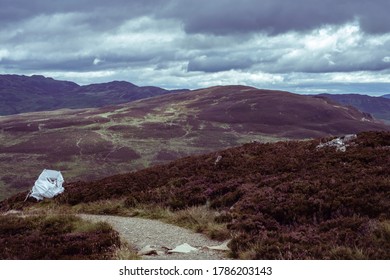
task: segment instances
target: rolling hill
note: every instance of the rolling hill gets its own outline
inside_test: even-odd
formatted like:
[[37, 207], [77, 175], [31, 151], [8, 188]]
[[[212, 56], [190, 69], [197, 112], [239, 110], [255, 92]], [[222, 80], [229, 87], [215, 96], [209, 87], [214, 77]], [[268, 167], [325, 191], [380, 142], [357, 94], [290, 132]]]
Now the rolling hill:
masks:
[[60, 81], [36, 75], [30, 77], [17, 75], [0, 75], [0, 115], [6, 115], [30, 112], [51, 110], [68, 108], [72, 109], [81, 108], [100, 107], [115, 104], [120, 104], [144, 98], [152, 97], [168, 93], [171, 91], [160, 88], [148, 86], [144, 87], [139, 87], [131, 83], [122, 81], [115, 81], [107, 83], [80, 86], [76, 83], [65, 81]]
[[356, 94], [322, 94], [319, 96], [324, 96], [341, 104], [348, 106], [352, 106], [363, 112], [369, 113], [376, 118], [384, 121], [390, 124], [390, 100], [384, 96], [380, 97], [375, 97], [366, 95]]
[[386, 95], [381, 96], [385, 98], [390, 98], [390, 94], [388, 94]]
[[288, 139], [304, 139], [334, 135], [341, 135], [371, 130], [389, 130], [389, 127], [377, 122], [369, 115], [320, 97], [305, 96], [280, 91], [262, 90], [250, 87], [238, 86], [226, 86], [209, 88], [186, 92], [174, 93], [124, 104], [94, 109], [60, 110], [48, 112], [38, 112], [0, 117], [0, 167], [2, 171], [0, 179], [0, 197], [5, 198], [19, 191], [29, 189], [42, 169], [47, 168], [61, 170], [66, 180], [91, 180], [119, 173], [139, 170], [152, 165], [165, 163], [184, 156], [206, 153], [251, 142], [269, 142]]
[[[133, 209], [134, 213], [143, 207], [155, 207], [168, 208], [174, 211], [200, 205], [207, 205], [221, 214], [215, 220], [226, 223], [232, 239], [230, 246], [233, 257], [248, 259], [390, 259], [390, 164], [390, 132], [362, 132], [355, 137], [343, 138], [347, 149], [343, 152], [328, 144], [331, 138], [306, 141], [283, 141], [276, 143], [250, 143], [242, 146], [214, 152], [206, 155], [186, 157], [164, 165], [155, 166], [136, 172], [108, 177], [98, 181], [69, 183], [65, 185], [66, 191], [54, 199], [54, 205], [61, 205], [67, 209], [82, 209], [82, 205], [96, 211], [105, 211], [103, 202], [114, 205], [107, 214], [120, 214], [122, 209]], [[26, 193], [21, 193], [0, 203], [0, 211], [48, 206], [47, 202], [37, 203], [32, 200], [23, 203]]]

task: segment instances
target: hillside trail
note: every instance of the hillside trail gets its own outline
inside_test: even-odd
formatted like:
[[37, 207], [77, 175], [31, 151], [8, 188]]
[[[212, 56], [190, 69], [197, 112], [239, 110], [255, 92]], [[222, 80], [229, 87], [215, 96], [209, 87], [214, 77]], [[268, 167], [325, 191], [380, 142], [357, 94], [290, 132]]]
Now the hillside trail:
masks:
[[[128, 217], [101, 215], [79, 214], [78, 216], [86, 220], [94, 222], [107, 222], [117, 231], [122, 239], [134, 246], [138, 253], [143, 259], [158, 260], [217, 260], [228, 259], [226, 251], [216, 250], [207, 247], [220, 246], [223, 242], [211, 240], [204, 235], [173, 225], [164, 223], [160, 221], [133, 217]], [[187, 253], [168, 252], [171, 250], [185, 243], [198, 250]]]

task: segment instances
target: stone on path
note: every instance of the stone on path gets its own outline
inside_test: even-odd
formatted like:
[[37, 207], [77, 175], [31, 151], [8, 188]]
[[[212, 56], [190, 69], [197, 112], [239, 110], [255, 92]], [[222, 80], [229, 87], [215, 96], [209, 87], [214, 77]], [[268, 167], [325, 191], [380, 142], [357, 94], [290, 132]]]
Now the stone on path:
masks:
[[148, 246], [143, 247], [138, 253], [139, 256], [146, 255], [157, 255], [157, 251], [155, 247], [154, 249], [151, 245], [146, 245]]
[[182, 244], [178, 246], [173, 249], [168, 251], [168, 253], [189, 253], [193, 251], [198, 251], [198, 249], [193, 247], [186, 243]]
[[207, 248], [212, 250], [223, 251], [230, 251], [230, 248], [227, 246], [228, 244], [231, 240], [228, 240], [223, 243], [219, 245], [213, 246], [204, 246]]

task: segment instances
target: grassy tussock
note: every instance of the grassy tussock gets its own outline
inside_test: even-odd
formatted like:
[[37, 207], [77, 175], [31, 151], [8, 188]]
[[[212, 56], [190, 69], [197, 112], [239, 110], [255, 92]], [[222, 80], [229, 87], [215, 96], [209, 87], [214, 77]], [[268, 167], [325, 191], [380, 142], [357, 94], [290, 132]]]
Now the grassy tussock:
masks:
[[115, 246], [114, 249], [115, 251], [113, 255], [113, 259], [118, 260], [140, 260], [142, 259], [137, 253], [136, 249], [134, 248], [126, 242], [122, 241], [120, 246]]
[[75, 213], [81, 213], [101, 215], [113, 215], [124, 216], [128, 216], [132, 213], [129, 210], [124, 207], [124, 201], [122, 200], [98, 200], [100, 201], [96, 201], [88, 203], [81, 203], [72, 207], [71, 211]]
[[220, 240], [225, 240], [231, 237], [225, 223], [218, 222], [219, 213], [210, 209], [206, 206], [195, 206], [185, 209], [170, 213], [172, 214], [167, 218], [167, 222], [181, 226], [195, 231], [195, 232], [207, 234], [210, 238]]
[[367, 260], [368, 258], [364, 252], [364, 250], [356, 247], [350, 248], [352, 247], [339, 246], [330, 250], [330, 254], [332, 257], [332, 259], [341, 260]]

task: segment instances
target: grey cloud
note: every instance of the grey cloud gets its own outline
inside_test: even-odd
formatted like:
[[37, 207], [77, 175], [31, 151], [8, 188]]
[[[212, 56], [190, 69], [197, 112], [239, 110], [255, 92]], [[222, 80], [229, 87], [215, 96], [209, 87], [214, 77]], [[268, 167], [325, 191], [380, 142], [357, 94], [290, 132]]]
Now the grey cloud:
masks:
[[223, 34], [241, 34], [251, 32], [264, 32], [274, 35], [291, 31], [305, 31], [329, 24], [341, 24], [355, 20], [359, 20], [363, 30], [370, 33], [385, 33], [390, 31], [390, 18], [388, 14], [390, 7], [390, 1], [386, 0], [297, 0], [293, 1], [277, 0], [221, 0], [217, 1], [203, 0], [153, 0], [133, 1], [119, 0], [113, 1], [91, 0], [75, 0], [59, 1], [47, 0], [37, 1], [15, 0], [0, 0], [0, 21], [1, 25], [10, 24], [28, 18], [44, 14], [65, 13], [78, 12], [88, 14], [86, 21], [91, 28], [109, 29], [128, 19], [134, 18], [146, 15], [154, 16], [158, 18], [173, 18], [183, 23], [187, 33]]
[[[126, 20], [149, 14], [153, 14], [155, 9], [159, 11], [159, 5], [165, 1], [161, 0], [147, 0], [139, 1], [117, 0], [113, 1], [93, 0], [69, 0], [65, 1], [59, 0], [42, 0], [38, 1], [18, 0], [0, 0], [0, 25], [12, 28], [15, 23], [44, 15], [48, 15], [72, 13], [79, 13], [84, 14], [84, 22], [90, 29], [99, 30], [108, 30], [116, 26]], [[72, 24], [76, 25], [80, 23], [75, 22]]]
[[[5, 66], [9, 69], [12, 69], [26, 71], [32, 71], [38, 69], [49, 71], [78, 71], [82, 72], [89, 71], [95, 71], [119, 69], [130, 67], [136, 67], [143, 66], [156, 67], [161, 61], [168, 60], [166, 61], [172, 60], [172, 58], [164, 57], [160, 53], [158, 57], [153, 53], [147, 53], [130, 55], [123, 54], [121, 55], [109, 53], [110, 54], [100, 55], [71, 56], [67, 55], [63, 56], [59, 56], [55, 59], [46, 59], [43, 57], [36, 57], [17, 59], [2, 58], [0, 65]], [[96, 59], [98, 59], [99, 63], [94, 63]]]
[[[90, 72], [110, 72], [110, 79], [116, 75], [123, 78], [129, 73], [134, 82], [169, 84], [173, 87], [176, 81], [182, 87], [191, 87], [191, 83], [202, 85], [212, 85], [215, 81], [256, 83], [267, 88], [267, 83], [280, 82], [274, 86], [282, 87], [282, 82], [272, 77], [293, 77], [300, 81], [309, 76], [313, 80], [325, 73], [364, 71], [380, 75], [382, 80], [387, 80], [381, 75], [390, 69], [390, 17], [386, 16], [390, 8], [390, 0], [297, 0], [293, 1], [271, 0], [145, 0], [141, 1], [121, 0], [114, 1], [90, 0], [45, 0], [37, 1], [15, 0], [0, 0], [0, 69], [6, 72], [52, 73], [81, 73], [83, 78]], [[357, 30], [349, 33], [345, 23], [358, 22], [350, 25]], [[299, 52], [296, 56], [289, 54]]]
[[387, 63], [381, 60], [369, 59], [362, 60], [356, 59], [352, 56], [351, 57], [336, 59], [335, 60], [334, 64], [330, 63], [326, 59], [318, 57], [302, 57], [294, 61], [274, 63], [275, 64], [263, 64], [258, 66], [258, 69], [272, 73], [286, 73], [291, 72], [314, 73], [326, 73], [343, 72], [372, 71], [381, 71], [385, 70], [390, 69], [390, 63]]
[[48, 0], [38, 1], [14, 0], [0, 0], [1, 9], [0, 10], [0, 22], [2, 25], [9, 24], [13, 24], [21, 20], [25, 20], [29, 18], [44, 14], [62, 13], [66, 13], [74, 11], [82, 11], [86, 9], [85, 3], [90, 1], [79, 0], [79, 5], [74, 1], [52, 1]]
[[204, 56], [198, 57], [193, 59], [189, 61], [187, 70], [190, 71], [216, 72], [232, 70], [233, 69], [247, 69], [255, 63], [248, 58], [239, 58], [235, 59], [232, 57], [223, 56], [225, 57], [217, 56], [211, 57]]
[[164, 9], [161, 15], [171, 16], [179, 19], [184, 22], [186, 31], [190, 33], [200, 33], [223, 34], [254, 32], [264, 32], [274, 35], [291, 31], [305, 31], [325, 25], [332, 24], [340, 24], [356, 20], [360, 20], [362, 29], [368, 32], [379, 33], [390, 32], [390, 17], [386, 14], [390, 9], [390, 2], [387, 0], [374, 0], [370, 1], [364, 0], [297, 0], [293, 1], [275, 0], [244, 0], [240, 1], [230, 0], [213, 1], [205, 0], [192, 1], [188, 0], [178, 1], [171, 1], [173, 4]]
[[59, 70], [64, 71], [86, 71], [92, 68], [94, 59], [93, 57], [80, 57], [76, 58], [67, 58], [69, 59], [60, 58], [56, 60], [27, 58], [20, 60], [3, 59], [1, 64], [6, 65], [8, 69], [12, 69], [26, 71], [33, 71], [37, 69], [42, 69], [46, 71], [55, 71]]
[[278, 60], [273, 63], [259, 64], [258, 67], [263, 70], [268, 72], [275, 73], [302, 72], [307, 73], [321, 73], [344, 72], [371, 71], [375, 72], [390, 69], [390, 63], [385, 58], [389, 49], [390, 41], [384, 42], [382, 46], [363, 44], [359, 44], [353, 47], [350, 47], [342, 52], [329, 50], [315, 51], [305, 50], [299, 55], [288, 59], [284, 56], [280, 56]]

